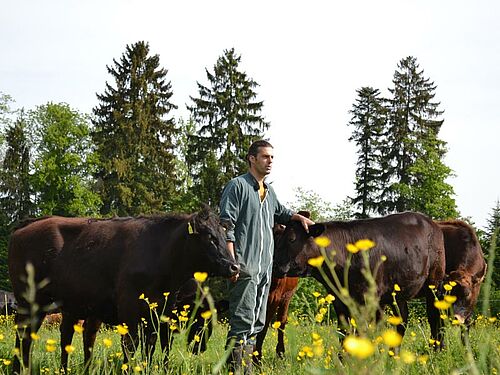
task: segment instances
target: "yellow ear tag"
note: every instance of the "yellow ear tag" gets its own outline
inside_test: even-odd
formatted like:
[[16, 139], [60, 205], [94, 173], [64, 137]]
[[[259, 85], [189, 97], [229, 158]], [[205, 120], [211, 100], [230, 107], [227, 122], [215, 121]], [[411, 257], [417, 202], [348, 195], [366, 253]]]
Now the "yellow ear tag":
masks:
[[190, 222], [188, 222], [188, 232], [189, 234], [193, 234], [194, 232], [194, 231]]

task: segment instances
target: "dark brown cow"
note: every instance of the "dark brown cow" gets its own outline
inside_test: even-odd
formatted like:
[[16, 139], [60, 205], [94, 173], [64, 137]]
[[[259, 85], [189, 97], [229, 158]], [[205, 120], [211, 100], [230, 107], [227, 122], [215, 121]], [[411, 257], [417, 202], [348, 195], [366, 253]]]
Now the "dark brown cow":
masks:
[[[431, 326], [432, 338], [440, 339], [440, 329], [439, 311], [434, 308], [434, 296], [427, 285], [440, 285], [445, 275], [445, 255], [443, 235], [438, 225], [424, 215], [418, 213], [406, 212], [373, 219], [319, 223], [310, 227], [308, 234], [300, 225], [290, 222], [283, 235], [277, 243], [275, 265], [276, 276], [285, 276], [292, 268], [293, 276], [306, 276], [308, 271], [308, 259], [322, 255], [319, 247], [312, 238], [320, 235], [328, 237], [331, 243], [326, 250], [326, 254], [334, 254], [335, 272], [342, 283], [347, 256], [346, 245], [362, 239], [370, 239], [377, 245], [369, 251], [370, 266], [373, 271], [376, 264], [381, 264], [375, 276], [381, 312], [388, 303], [392, 306], [394, 285], [398, 284], [401, 290], [395, 295], [404, 324], [397, 327], [399, 333], [404, 336], [404, 327], [408, 317], [406, 302], [420, 294], [425, 294], [427, 301], [427, 312]], [[362, 273], [363, 265], [362, 257], [359, 253], [353, 255], [348, 278], [350, 295], [359, 303], [363, 303], [368, 286]], [[337, 297], [333, 304], [340, 323], [349, 321], [349, 310]], [[334, 293], [315, 267], [310, 274], [321, 282], [332, 295]], [[327, 267], [323, 265], [325, 272], [332, 278]], [[386, 256], [387, 260], [382, 263], [381, 256]]]
[[[469, 224], [458, 220], [437, 222], [443, 232], [445, 248], [446, 264], [446, 273], [445, 282], [454, 281], [458, 284], [453, 288], [451, 294], [457, 296], [457, 300], [454, 305], [455, 316], [460, 322], [465, 323], [468, 330], [480, 290], [481, 283], [484, 279], [486, 272], [486, 263], [475, 231]], [[268, 300], [268, 308], [273, 305], [273, 301], [280, 301], [281, 305], [288, 306], [296, 288], [293, 282], [289, 284], [285, 281], [290, 278], [276, 279], [282, 280], [282, 284], [273, 281], [270, 292], [273, 298]], [[278, 335], [277, 354], [281, 357], [284, 352], [284, 340], [283, 335]], [[258, 340], [261, 340], [260, 349], [265, 337], [265, 331], [263, 336], [258, 335]], [[283, 316], [278, 315], [277, 321], [287, 320]], [[269, 322], [274, 316], [274, 312], [272, 316], [268, 316]], [[271, 323], [266, 321], [267, 326]]]
[[458, 284], [452, 289], [451, 294], [456, 296], [457, 299], [453, 306], [455, 317], [461, 322], [469, 326], [471, 322], [471, 317], [479, 296], [481, 283], [484, 279], [487, 267], [479, 241], [473, 228], [468, 224], [459, 220], [454, 220], [450, 221], [443, 221], [437, 222], [443, 232], [446, 252], [446, 282], [454, 281]]
[[[102, 322], [113, 325], [124, 324], [128, 325], [129, 334], [123, 336], [122, 345], [127, 358], [135, 350], [138, 339], [138, 325], [144, 317], [149, 324], [143, 326], [144, 334], [144, 351], [151, 356], [158, 330], [163, 350], [168, 351], [170, 331], [168, 324], [161, 324], [158, 329], [150, 317], [150, 307], [146, 301], [138, 298], [143, 293], [148, 299], [150, 304], [157, 303], [160, 312], [166, 302], [166, 311], [172, 310], [178, 289], [190, 279], [195, 271], [205, 271], [211, 274], [228, 277], [237, 273], [239, 269], [227, 251], [224, 231], [220, 224], [217, 216], [206, 207], [198, 213], [190, 215], [169, 215], [152, 217], [120, 218], [102, 220], [79, 218], [51, 217], [33, 221], [14, 231], [9, 244], [9, 273], [19, 308], [16, 322], [20, 327], [27, 326], [16, 339], [16, 348], [22, 343], [23, 362], [27, 366], [31, 342], [30, 333], [39, 329], [45, 314], [42, 308], [30, 315], [30, 301], [42, 307], [47, 306], [54, 302], [60, 306], [63, 316], [61, 327], [62, 366], [67, 366], [67, 354], [63, 348], [71, 343], [74, 324], [84, 318], [84, 337], [85, 356], [88, 361], [98, 328]], [[28, 287], [27, 263], [33, 264], [35, 283], [41, 286], [36, 292], [35, 302], [24, 298]], [[166, 301], [165, 291], [172, 293]], [[49, 280], [48, 285], [43, 286], [42, 280]]]

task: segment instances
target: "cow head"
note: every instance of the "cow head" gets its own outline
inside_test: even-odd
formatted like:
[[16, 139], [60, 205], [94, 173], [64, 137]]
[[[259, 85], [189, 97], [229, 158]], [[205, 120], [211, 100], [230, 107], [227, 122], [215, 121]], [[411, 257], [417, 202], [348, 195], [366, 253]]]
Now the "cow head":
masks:
[[320, 255], [320, 249], [314, 242], [314, 237], [317, 237], [323, 233], [325, 229], [324, 224], [315, 224], [309, 227], [308, 234], [299, 222], [291, 221], [286, 226], [285, 230], [276, 238], [273, 276], [280, 278], [286, 276], [305, 276], [308, 269], [308, 265], [307, 261], [312, 258]]
[[239, 272], [239, 266], [228, 252], [225, 233], [225, 229], [221, 224], [217, 215], [205, 204], [202, 209], [191, 218], [186, 229], [188, 233], [190, 241], [190, 247], [193, 252], [193, 257], [192, 261], [196, 268], [196, 271], [204, 271], [216, 276], [231, 277]]
[[445, 277], [445, 282], [455, 282], [456, 284], [451, 291], [451, 294], [457, 297], [456, 301], [453, 305], [453, 309], [455, 317], [460, 323], [470, 324], [471, 317], [480, 292], [480, 287], [486, 273], [487, 265], [483, 258], [482, 261], [477, 272], [472, 272], [462, 269], [450, 272], [451, 273]]

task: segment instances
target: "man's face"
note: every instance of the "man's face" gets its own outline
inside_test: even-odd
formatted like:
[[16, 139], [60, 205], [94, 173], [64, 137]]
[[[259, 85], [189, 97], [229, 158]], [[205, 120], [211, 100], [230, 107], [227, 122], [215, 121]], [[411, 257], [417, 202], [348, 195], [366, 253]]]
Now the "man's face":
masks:
[[250, 156], [251, 167], [259, 176], [263, 177], [270, 174], [272, 168], [273, 158], [274, 157], [273, 152], [273, 147], [259, 147], [257, 156]]

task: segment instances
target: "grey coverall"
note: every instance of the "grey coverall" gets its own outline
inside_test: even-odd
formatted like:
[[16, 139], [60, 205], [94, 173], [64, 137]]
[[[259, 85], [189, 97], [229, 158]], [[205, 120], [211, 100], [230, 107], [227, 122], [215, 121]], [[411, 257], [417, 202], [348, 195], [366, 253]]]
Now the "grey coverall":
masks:
[[272, 187], [268, 184], [264, 183], [266, 193], [262, 203], [259, 196], [259, 185], [257, 181], [249, 172], [231, 180], [224, 188], [220, 205], [220, 211], [221, 221], [226, 222], [228, 226], [226, 233], [227, 241], [233, 242], [236, 256], [241, 268], [239, 277], [236, 282], [229, 285], [229, 310], [230, 314], [228, 340], [235, 339], [235, 345], [255, 345], [255, 335], [261, 331], [265, 323], [267, 301], [272, 274], [272, 265], [274, 248], [272, 228], [275, 222], [284, 224], [291, 219], [293, 212], [280, 204]]

